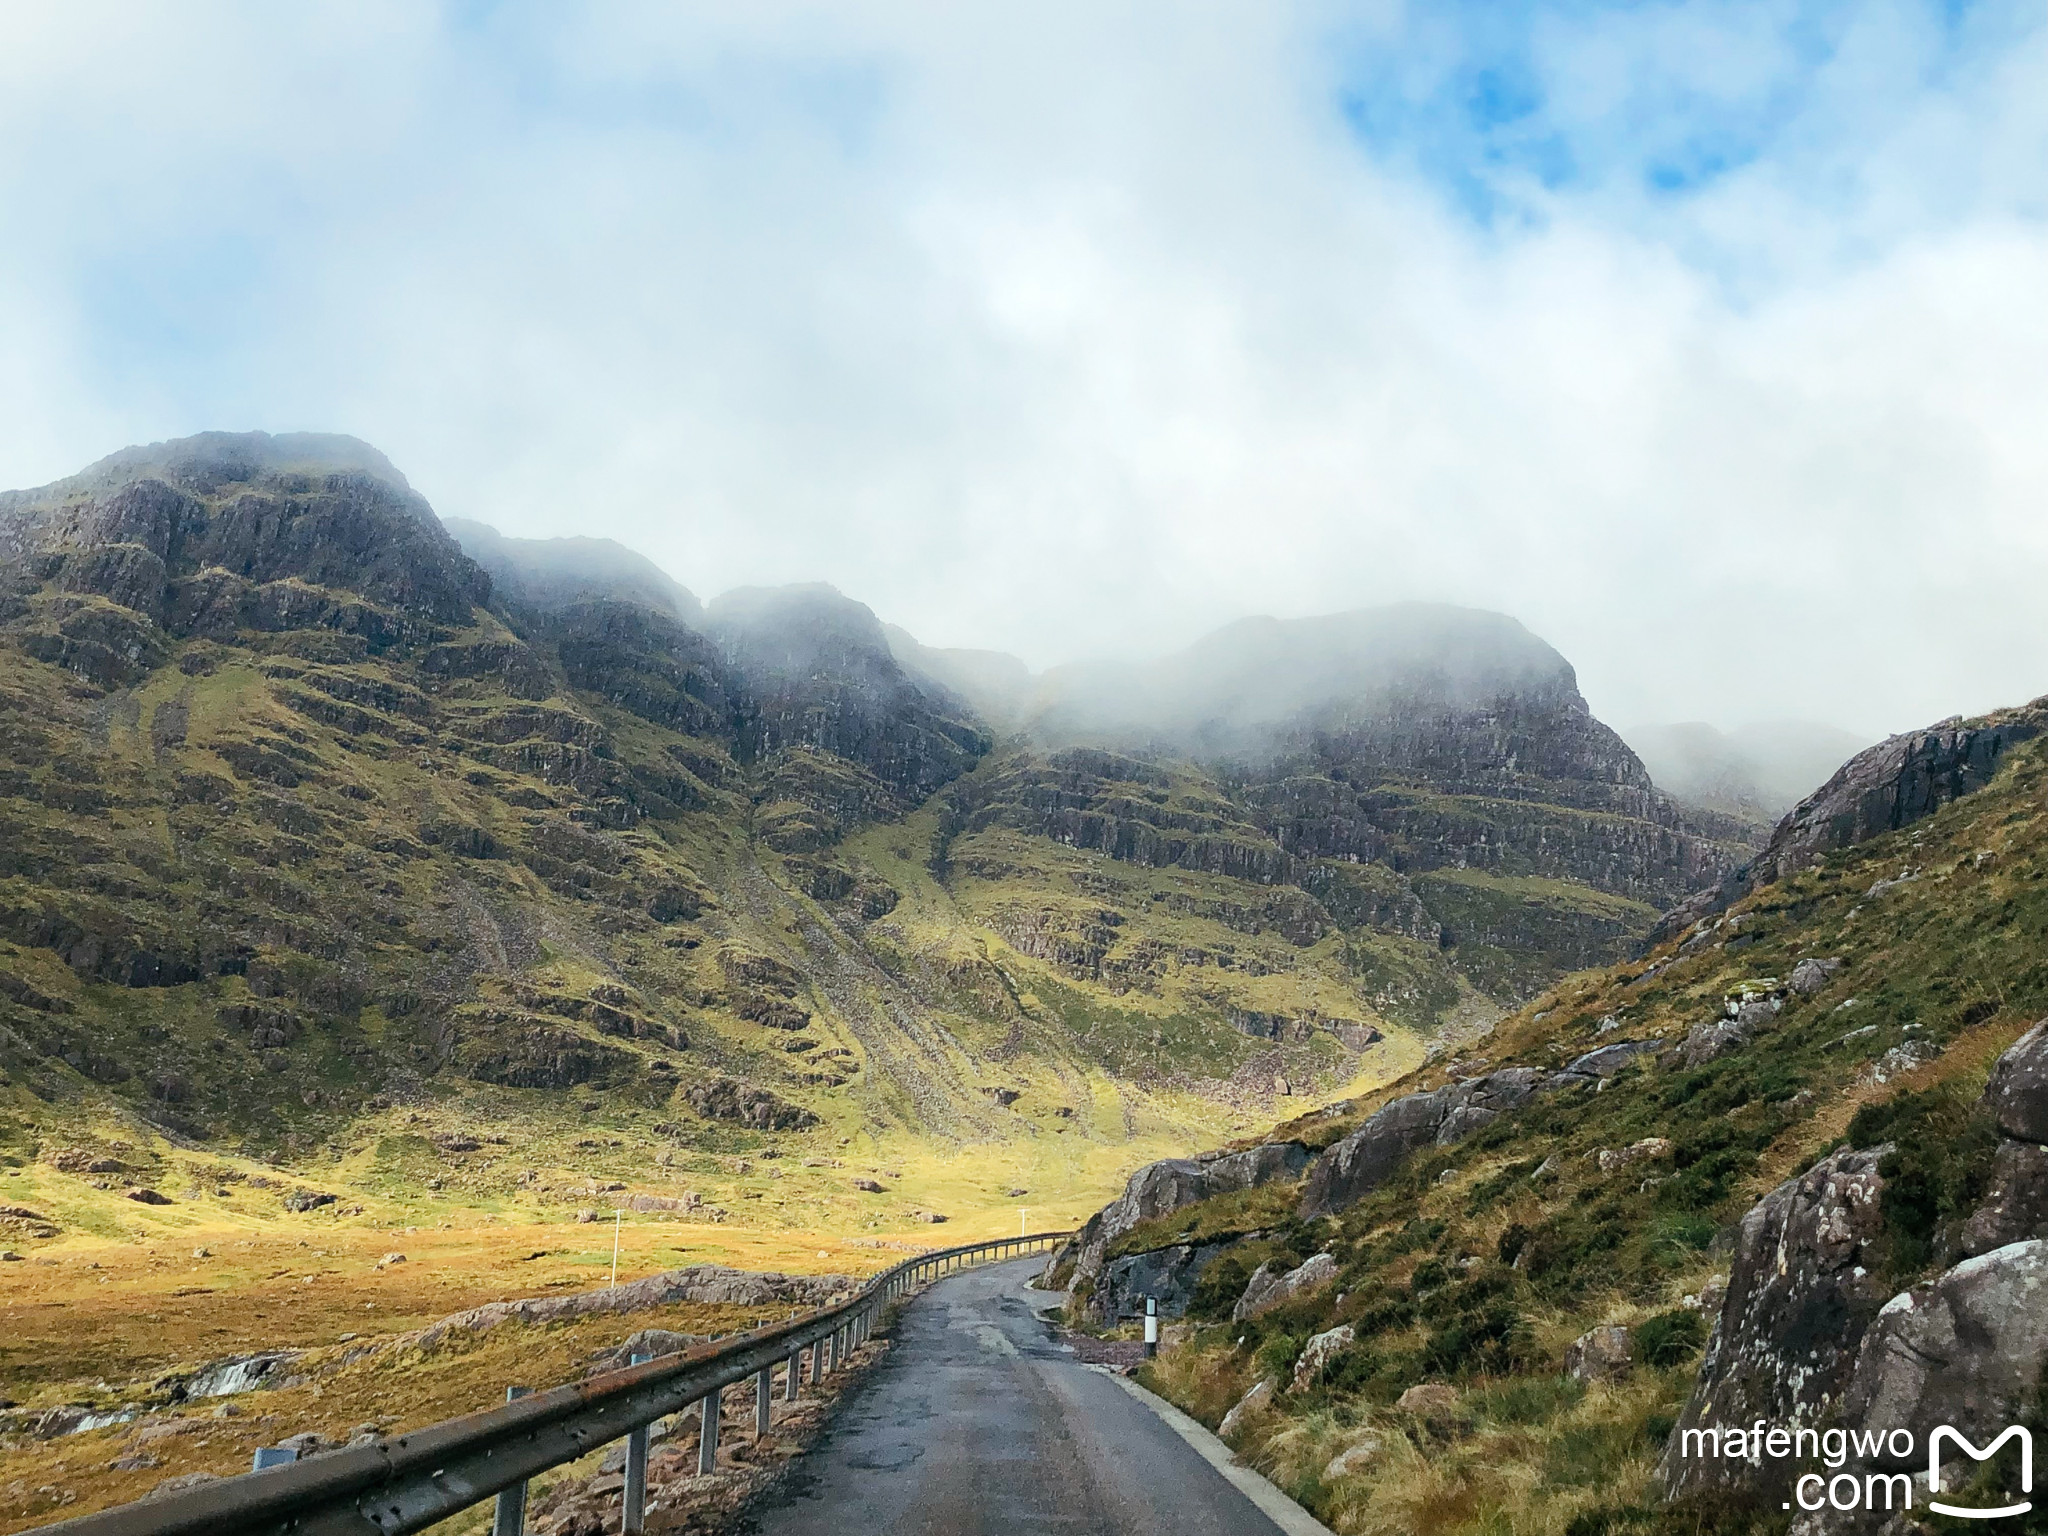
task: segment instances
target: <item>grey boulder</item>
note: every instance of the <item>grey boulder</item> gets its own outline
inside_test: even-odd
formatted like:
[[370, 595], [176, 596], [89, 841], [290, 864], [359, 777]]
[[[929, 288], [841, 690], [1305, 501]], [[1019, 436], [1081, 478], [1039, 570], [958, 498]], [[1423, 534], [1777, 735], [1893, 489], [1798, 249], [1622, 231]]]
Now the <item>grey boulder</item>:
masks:
[[1807, 958], [1799, 961], [1794, 967], [1788, 979], [1788, 986], [1792, 992], [1805, 996], [1813, 995], [1824, 989], [1834, 974], [1840, 970], [1843, 962], [1838, 958]]
[[1504, 1112], [1517, 1108], [1550, 1084], [1549, 1075], [1535, 1068], [1508, 1068], [1439, 1089], [1400, 1097], [1385, 1105], [1348, 1136], [1330, 1147], [1309, 1167], [1298, 1212], [1305, 1220], [1348, 1208], [1390, 1178], [1410, 1154], [1430, 1145], [1449, 1145], [1484, 1127]]
[[1936, 1427], [1949, 1424], [1979, 1444], [2018, 1419], [2031, 1404], [2048, 1357], [2048, 1241], [2037, 1240], [2009, 1245], [1958, 1264], [1936, 1280], [1890, 1299], [1867, 1331], [1843, 1406], [1843, 1421], [1856, 1427], [1908, 1428], [1921, 1448]]
[[1685, 1430], [1762, 1421], [1789, 1426], [1818, 1424], [1838, 1401], [1854, 1369], [1865, 1323], [1883, 1299], [1873, 1246], [1881, 1231], [1880, 1199], [1885, 1183], [1877, 1168], [1890, 1146], [1835, 1152], [1765, 1196], [1741, 1221], [1727, 1290], [1690, 1397], [1668, 1442], [1660, 1471], [1667, 1496], [1712, 1491], [1786, 1500], [1795, 1469], [1790, 1461], [1684, 1456]]
[[1974, 1257], [2014, 1243], [2048, 1236], [2048, 1146], [2010, 1139], [2002, 1143], [1995, 1158], [1987, 1198], [1961, 1229], [1960, 1246], [1964, 1254]]
[[1299, 1391], [1314, 1382], [1328, 1363], [1355, 1339], [1355, 1330], [1349, 1325], [1340, 1325], [1329, 1330], [1313, 1335], [1304, 1347], [1295, 1364], [1292, 1381], [1292, 1390]]
[[1739, 1048], [1747, 1042], [1747, 1031], [1737, 1020], [1723, 1017], [1698, 1026], [1691, 1030], [1677, 1052], [1680, 1064], [1687, 1068], [1701, 1067]]
[[2048, 1143], [2048, 1019], [2036, 1024], [1998, 1059], [1986, 1089], [1985, 1102], [1997, 1118], [2000, 1131], [2008, 1137], [2035, 1143]]
[[1623, 1379], [1629, 1374], [1632, 1364], [1632, 1344], [1629, 1329], [1619, 1325], [1605, 1325], [1583, 1334], [1566, 1349], [1565, 1374], [1582, 1383], [1587, 1384]]
[[1289, 1270], [1270, 1262], [1260, 1265], [1248, 1282], [1245, 1291], [1233, 1311], [1233, 1321], [1242, 1321], [1256, 1317], [1279, 1306], [1297, 1296], [1334, 1280], [1339, 1272], [1337, 1262], [1330, 1254], [1322, 1253], [1313, 1256], [1298, 1267]]

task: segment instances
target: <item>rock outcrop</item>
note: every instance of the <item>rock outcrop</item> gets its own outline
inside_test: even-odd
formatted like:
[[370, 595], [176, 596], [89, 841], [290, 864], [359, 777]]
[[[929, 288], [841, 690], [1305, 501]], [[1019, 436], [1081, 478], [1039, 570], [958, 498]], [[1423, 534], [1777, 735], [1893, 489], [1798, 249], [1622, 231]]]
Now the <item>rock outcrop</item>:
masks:
[[1882, 1149], [1837, 1151], [1765, 1196], [1741, 1221], [1725, 1299], [1708, 1342], [1693, 1391], [1670, 1439], [1660, 1468], [1666, 1494], [1677, 1496], [1712, 1490], [1770, 1499], [1790, 1496], [1791, 1462], [1683, 1455], [1684, 1430], [1751, 1423], [1815, 1427], [1842, 1401], [1866, 1327], [1886, 1298], [1876, 1274], [1875, 1243], [1881, 1232]]
[[1318, 1253], [1293, 1268], [1268, 1262], [1261, 1264], [1249, 1279], [1244, 1292], [1233, 1311], [1232, 1321], [1243, 1321], [1262, 1315], [1307, 1292], [1332, 1283], [1340, 1272], [1337, 1262], [1329, 1253]]
[[[2012, 1422], [2032, 1403], [2048, 1361], [2048, 1113], [2048, 1020], [2025, 1033], [1996, 1063], [1982, 1100], [2003, 1134], [1986, 1197], [1960, 1231], [1966, 1260], [1887, 1301], [1875, 1271], [1884, 1179], [1878, 1169], [1889, 1148], [1837, 1152], [1764, 1198], [1743, 1220], [1728, 1288], [1695, 1387], [1660, 1468], [1673, 1496], [1714, 1489], [1764, 1501], [1779, 1500], [1796, 1468], [1783, 1459], [1683, 1455], [1683, 1431], [1709, 1425], [1836, 1423], [1854, 1429], [1910, 1429], [1922, 1449], [1932, 1428], [1946, 1423], [1976, 1437]], [[1871, 1464], [1910, 1471], [1913, 1458], [1879, 1457]]]
[[1305, 1220], [1348, 1208], [1390, 1178], [1410, 1154], [1430, 1145], [1447, 1145], [1463, 1138], [1545, 1089], [1595, 1082], [1625, 1064], [1630, 1055], [1610, 1056], [1608, 1052], [1640, 1053], [1624, 1045], [1589, 1054], [1554, 1076], [1533, 1068], [1511, 1068], [1428, 1092], [1403, 1096], [1387, 1104], [1347, 1137], [1325, 1150], [1308, 1170], [1297, 1212]]
[[1196, 1159], [1170, 1159], [1143, 1166], [1131, 1175], [1121, 1196], [1096, 1214], [1048, 1259], [1048, 1277], [1072, 1264], [1074, 1281], [1093, 1283], [1103, 1270], [1108, 1247], [1141, 1223], [1213, 1196], [1295, 1178], [1308, 1163], [1308, 1150], [1299, 1143], [1282, 1142]]
[[1963, 1253], [1974, 1256], [2033, 1238], [2048, 1238], [2048, 1019], [2030, 1029], [1996, 1062], [1983, 1098], [2002, 1136], [1984, 1200], [1961, 1230], [1959, 1241]]
[[2048, 698], [1973, 719], [1958, 718], [1891, 737], [1855, 756], [1778, 823], [1761, 854], [1665, 913], [1644, 943], [1651, 946], [1711, 919], [1750, 892], [1811, 865], [1819, 856], [1910, 825], [1988, 784], [2007, 752], [2048, 731]]
[[1983, 1099], [2004, 1136], [2034, 1144], [2048, 1144], [2048, 1019], [2034, 1026], [2000, 1056], [1987, 1084]]
[[1156, 1300], [1159, 1315], [1173, 1319], [1184, 1315], [1204, 1271], [1224, 1249], [1225, 1244], [1185, 1244], [1141, 1252], [1105, 1262], [1084, 1308], [1093, 1320], [1106, 1327], [1121, 1319], [1144, 1315], [1146, 1299]]
[[[2048, 1357], [2048, 1239], [2008, 1245], [1958, 1264], [1930, 1282], [1891, 1298], [1864, 1335], [1852, 1378], [1842, 1401], [1841, 1422], [1856, 1427], [1912, 1430], [1916, 1446], [1924, 1448], [1934, 1427], [1949, 1424], [1981, 1444], [2032, 1409]], [[1924, 1458], [1896, 1458], [1884, 1464], [1925, 1466]]]

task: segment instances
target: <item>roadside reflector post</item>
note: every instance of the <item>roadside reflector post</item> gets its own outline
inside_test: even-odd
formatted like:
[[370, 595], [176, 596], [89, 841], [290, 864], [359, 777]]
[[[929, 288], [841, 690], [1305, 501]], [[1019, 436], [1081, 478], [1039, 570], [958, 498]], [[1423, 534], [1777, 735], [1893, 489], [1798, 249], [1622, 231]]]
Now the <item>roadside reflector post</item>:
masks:
[[[528, 1483], [522, 1482], [498, 1493], [496, 1497], [492, 1536], [522, 1536], [528, 1493]], [[506, 1399], [508, 1403], [529, 1394], [530, 1389], [523, 1386], [511, 1386], [506, 1389]]]
[[700, 1401], [701, 1419], [698, 1470], [699, 1476], [715, 1473], [721, 1401], [721, 1389], [714, 1389]]
[[755, 1426], [757, 1438], [765, 1436], [771, 1428], [772, 1378], [773, 1364], [763, 1367], [756, 1377]]
[[252, 1471], [259, 1471], [295, 1462], [299, 1456], [296, 1448], [287, 1446], [265, 1446], [256, 1448], [253, 1458]]
[[[626, 1458], [622, 1496], [622, 1531], [625, 1536], [635, 1536], [644, 1531], [649, 1428], [644, 1424], [629, 1432], [626, 1441]], [[649, 1362], [654, 1356], [636, 1353], [630, 1356], [629, 1363], [636, 1366]]]
[[1158, 1324], [1157, 1301], [1155, 1297], [1147, 1296], [1144, 1326], [1144, 1335], [1145, 1355], [1147, 1359], [1156, 1357], [1158, 1350]]

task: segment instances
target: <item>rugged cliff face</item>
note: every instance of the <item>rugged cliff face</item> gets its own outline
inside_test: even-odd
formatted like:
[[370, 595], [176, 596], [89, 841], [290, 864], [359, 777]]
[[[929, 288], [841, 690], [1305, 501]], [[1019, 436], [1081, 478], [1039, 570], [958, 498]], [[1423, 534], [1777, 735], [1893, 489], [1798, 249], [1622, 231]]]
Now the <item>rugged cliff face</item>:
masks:
[[1321, 620], [1240, 624], [1152, 667], [1078, 669], [1049, 675], [1029, 720], [1036, 747], [1013, 749], [948, 792], [947, 855], [968, 869], [988, 831], [1002, 827], [1149, 868], [1182, 868], [1276, 888], [1268, 919], [1305, 946], [1328, 932], [1365, 932], [1426, 946], [1407, 953], [1454, 995], [1460, 985], [1503, 1002], [1517, 1001], [1567, 969], [1619, 959], [1653, 924], [1655, 912], [1731, 871], [1746, 855], [1748, 830], [1734, 820], [1681, 810], [1657, 792], [1634, 754], [1589, 712], [1566, 660], [1509, 619], [1452, 608], [1408, 605]]
[[990, 748], [990, 736], [960, 700], [911, 679], [897, 663], [874, 613], [824, 584], [775, 589], [744, 589], [721, 596], [709, 609], [707, 624], [731, 668], [748, 683], [749, 698], [738, 725], [737, 754], [744, 763], [779, 762], [762, 832], [772, 846], [793, 853], [821, 848], [861, 822], [904, 814], [967, 770]]

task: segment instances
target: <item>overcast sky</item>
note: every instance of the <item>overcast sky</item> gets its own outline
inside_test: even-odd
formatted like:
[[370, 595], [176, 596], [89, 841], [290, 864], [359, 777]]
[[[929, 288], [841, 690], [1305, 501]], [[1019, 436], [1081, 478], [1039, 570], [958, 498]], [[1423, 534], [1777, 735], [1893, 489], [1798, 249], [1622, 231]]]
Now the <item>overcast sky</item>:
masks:
[[0, 486], [44, 483], [120, 446], [211, 428], [350, 431], [382, 447], [439, 509], [523, 535], [607, 534], [644, 550], [704, 597], [736, 584], [826, 578], [931, 643], [1009, 648], [1039, 666], [1116, 648], [1156, 652], [1245, 613], [1305, 614], [1417, 596], [1510, 611], [1570, 656], [1597, 711], [1616, 721], [1809, 717], [1875, 733], [2048, 692], [2048, 53], [2038, 2], [1594, 3], [903, 5], [148, 5], [63, 3], [0, 11]]

